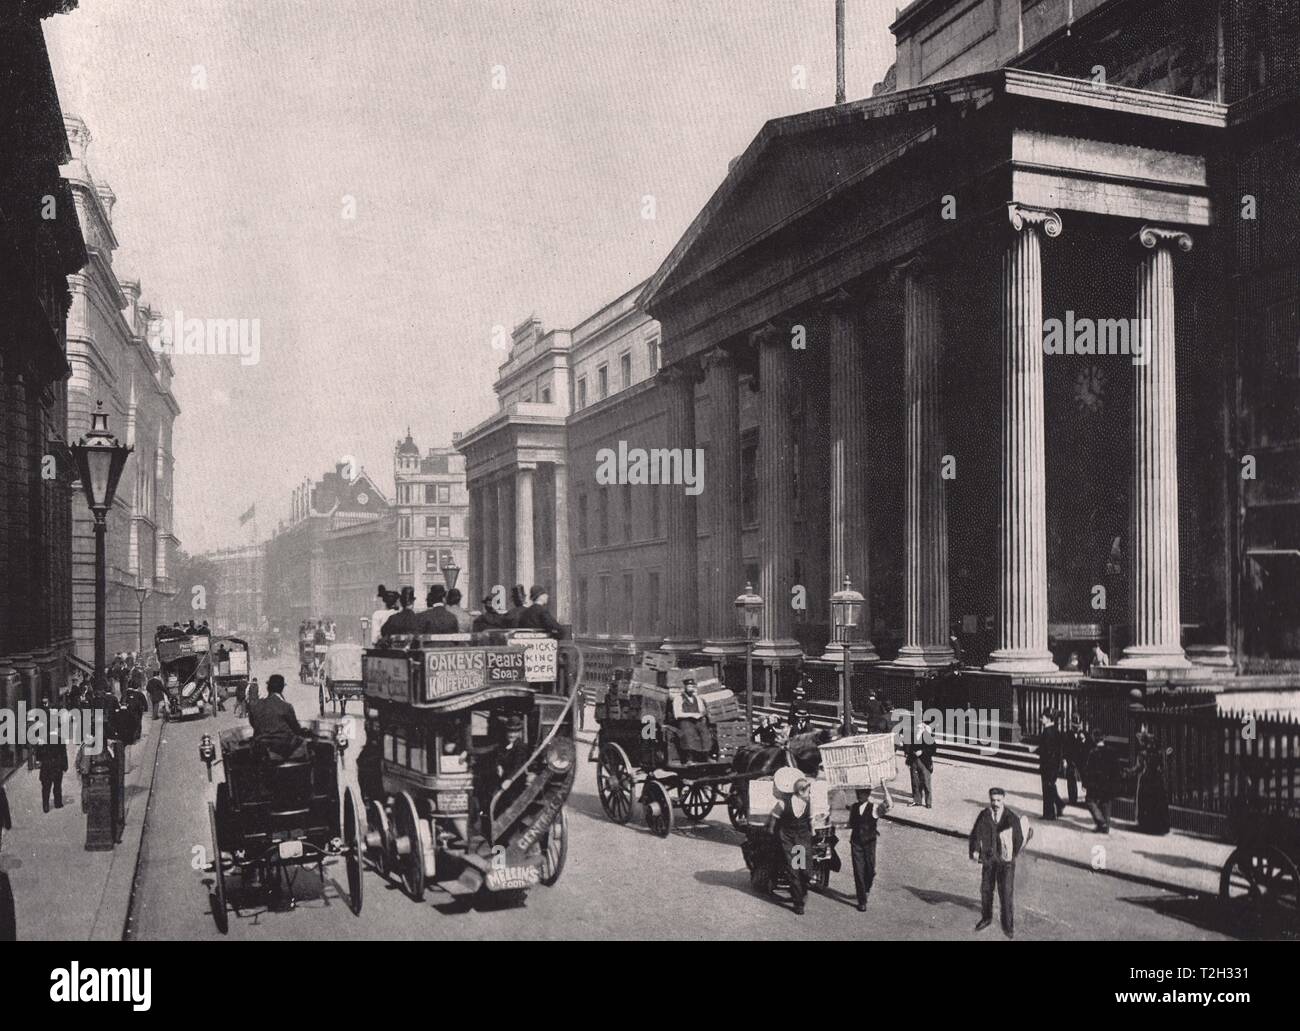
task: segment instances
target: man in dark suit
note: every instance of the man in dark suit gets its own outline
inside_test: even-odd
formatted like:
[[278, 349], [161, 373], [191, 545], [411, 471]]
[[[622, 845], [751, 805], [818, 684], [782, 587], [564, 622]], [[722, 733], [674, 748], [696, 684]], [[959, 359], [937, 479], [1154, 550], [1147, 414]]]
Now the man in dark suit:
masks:
[[547, 607], [549, 597], [544, 587], [533, 585], [529, 592], [530, 604], [523, 610], [518, 623], [518, 627], [545, 631], [556, 640], [563, 638], [563, 630]]
[[1038, 745], [1039, 770], [1043, 801], [1043, 819], [1054, 820], [1064, 812], [1065, 805], [1060, 798], [1057, 789], [1057, 780], [1063, 760], [1063, 740], [1059, 731], [1055, 726], [1054, 713], [1045, 711], [1040, 718], [1041, 727]]
[[267, 679], [267, 697], [252, 705], [249, 720], [254, 732], [253, 741], [255, 747], [263, 748], [268, 756], [274, 759], [285, 760], [305, 759], [308, 755], [306, 741], [312, 736], [310, 731], [300, 726], [294, 709], [283, 697], [285, 682], [283, 676], [274, 673]]
[[69, 765], [66, 744], [61, 740], [51, 743], [46, 743], [36, 746], [35, 753], [40, 769], [39, 779], [41, 788], [43, 812], [49, 813], [52, 792], [55, 808], [63, 808], [63, 779]]
[[911, 776], [912, 798], [909, 807], [923, 806], [932, 808], [932, 782], [934, 759], [937, 749], [933, 733], [929, 725], [922, 720], [913, 720], [912, 740], [904, 745], [906, 764], [909, 768]]
[[452, 634], [460, 632], [459, 623], [454, 614], [448, 610], [445, 602], [446, 590], [444, 586], [436, 584], [430, 588], [426, 598], [428, 606], [425, 611], [419, 614], [419, 628], [417, 632], [421, 634]]
[[892, 799], [886, 785], [882, 782], [884, 801], [879, 804], [872, 802], [872, 791], [860, 789], [857, 801], [849, 808], [850, 846], [858, 910], [865, 913], [869, 895], [876, 873], [876, 850], [878, 834], [877, 821], [886, 814], [892, 806]]
[[1068, 802], [1072, 805], [1078, 805], [1078, 785], [1086, 769], [1088, 756], [1091, 749], [1091, 741], [1088, 732], [1084, 730], [1081, 715], [1077, 712], [1071, 715], [1068, 729], [1065, 734], [1063, 742], [1063, 753], [1068, 791]]
[[401, 590], [399, 599], [401, 607], [399, 611], [388, 617], [383, 626], [383, 637], [418, 634], [421, 620], [421, 614], [416, 613], [413, 608], [415, 600], [414, 588], [405, 585]]
[[1109, 834], [1110, 803], [1119, 791], [1122, 776], [1122, 770], [1119, 755], [1114, 749], [1106, 746], [1104, 732], [1098, 727], [1094, 727], [1091, 733], [1092, 746], [1087, 758], [1083, 773], [1084, 786], [1086, 791], [1086, 807], [1094, 819], [1096, 832]]
[[482, 599], [483, 609], [482, 613], [475, 618], [472, 625], [472, 632], [478, 632], [497, 629], [505, 629], [507, 625], [505, 614], [497, 610], [493, 593], [490, 593]]
[[969, 835], [969, 851], [971, 859], [982, 864], [981, 893], [981, 918], [974, 929], [981, 932], [991, 924], [994, 889], [998, 892], [1002, 928], [1008, 938], [1014, 938], [1014, 884], [1015, 862], [1023, 848], [1025, 840], [1019, 816], [1005, 806], [1005, 790], [995, 786], [989, 790], [989, 806], [981, 811]]

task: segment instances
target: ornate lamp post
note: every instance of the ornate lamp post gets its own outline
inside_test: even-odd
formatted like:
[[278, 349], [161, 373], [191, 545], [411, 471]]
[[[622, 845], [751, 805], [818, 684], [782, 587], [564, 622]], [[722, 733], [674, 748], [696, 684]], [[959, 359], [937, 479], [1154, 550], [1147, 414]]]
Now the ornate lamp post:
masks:
[[449, 591], [455, 587], [457, 582], [458, 576], [461, 570], [454, 562], [450, 562], [442, 567], [442, 570], [447, 590]]
[[762, 598], [753, 591], [752, 583], [747, 582], [743, 593], [737, 597], [734, 603], [737, 613], [738, 626], [744, 630], [746, 647], [746, 719], [748, 732], [751, 736], [753, 732], [752, 704], [753, 690], [753, 669], [752, 664], [753, 642], [759, 628], [760, 615], [764, 603]]
[[96, 558], [94, 674], [98, 683], [103, 678], [106, 662], [106, 522], [126, 460], [134, 448], [122, 444], [109, 432], [107, 415], [100, 400], [93, 415], [90, 431], [71, 447], [87, 503], [94, 517]]
[[864, 607], [864, 596], [852, 588], [850, 578], [846, 575], [840, 590], [835, 592], [830, 599], [833, 628], [836, 642], [844, 645], [841, 649], [842, 663], [840, 690], [840, 713], [842, 734], [849, 735], [854, 733], [851, 702], [851, 662], [849, 645], [854, 628], [858, 626]]

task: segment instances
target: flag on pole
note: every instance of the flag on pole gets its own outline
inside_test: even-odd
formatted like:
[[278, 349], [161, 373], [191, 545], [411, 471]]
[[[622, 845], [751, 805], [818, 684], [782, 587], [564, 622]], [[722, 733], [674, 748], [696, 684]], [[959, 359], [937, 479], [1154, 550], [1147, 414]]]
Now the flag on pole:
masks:
[[242, 526], [255, 516], [255, 504], [248, 508], [239, 518], [239, 524]]

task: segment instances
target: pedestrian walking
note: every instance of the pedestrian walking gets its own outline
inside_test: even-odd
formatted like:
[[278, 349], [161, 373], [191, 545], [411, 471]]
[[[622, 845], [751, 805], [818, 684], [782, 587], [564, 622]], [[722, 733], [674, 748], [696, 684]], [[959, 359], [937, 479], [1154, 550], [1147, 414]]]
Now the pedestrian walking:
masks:
[[1005, 805], [1005, 789], [994, 787], [989, 790], [989, 806], [980, 811], [969, 837], [969, 851], [971, 859], [981, 864], [981, 918], [974, 931], [982, 931], [992, 923], [993, 899], [995, 888], [999, 898], [1001, 926], [1007, 938], [1014, 938], [1014, 885], [1015, 863], [1026, 841], [1019, 816]]
[[858, 910], [865, 913], [876, 872], [878, 821], [892, 808], [892, 800], [887, 786], [882, 781], [883, 801], [879, 803], [872, 802], [872, 791], [868, 789], [857, 791], [857, 800], [849, 809], [850, 848]]
[[156, 720], [160, 718], [160, 708], [165, 696], [165, 692], [162, 678], [158, 673], [154, 673], [148, 680], [146, 686], [146, 691], [151, 707], [152, 718]]
[[1084, 784], [1086, 791], [1086, 807], [1094, 819], [1096, 832], [1108, 834], [1110, 827], [1110, 805], [1119, 790], [1121, 778], [1121, 766], [1118, 755], [1115, 750], [1106, 746], [1104, 732], [1099, 728], [1093, 728], [1091, 735], [1091, 747], [1084, 772]]
[[1043, 819], [1054, 820], [1063, 813], [1065, 807], [1059, 796], [1057, 788], [1057, 779], [1060, 773], [1063, 760], [1063, 739], [1055, 724], [1055, 713], [1047, 710], [1040, 718], [1041, 727], [1038, 746], [1039, 771], [1043, 801]]
[[912, 740], [905, 745], [905, 759], [911, 775], [912, 800], [908, 807], [915, 807], [923, 805], [927, 808], [932, 808], [932, 779], [934, 762], [937, 746], [930, 726], [922, 720], [914, 720], [911, 734]]
[[1080, 714], [1076, 712], [1071, 715], [1069, 728], [1065, 735], [1063, 751], [1069, 805], [1075, 805], [1079, 803], [1078, 789], [1086, 768], [1087, 761], [1092, 745], [1092, 738], [1084, 728]]
[[68, 760], [66, 746], [62, 741], [55, 743], [47, 743], [36, 746], [35, 750], [40, 769], [39, 777], [41, 789], [43, 812], [49, 813], [52, 794], [55, 808], [63, 808], [63, 778], [68, 768]]
[[807, 889], [807, 869], [812, 853], [810, 781], [795, 767], [786, 767], [777, 771], [773, 779], [773, 787], [779, 798], [769, 816], [767, 831], [775, 836], [782, 867], [789, 880], [795, 915], [804, 915]]

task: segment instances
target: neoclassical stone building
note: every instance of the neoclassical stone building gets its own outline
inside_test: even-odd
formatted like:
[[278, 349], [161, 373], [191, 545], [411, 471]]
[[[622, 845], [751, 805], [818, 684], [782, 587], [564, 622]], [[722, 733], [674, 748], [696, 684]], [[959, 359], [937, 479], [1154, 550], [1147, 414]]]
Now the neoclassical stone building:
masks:
[[[94, 175], [86, 158], [92, 136], [82, 119], [70, 114], [64, 118], [71, 158], [62, 171], [72, 191], [89, 256], [84, 268], [67, 278], [72, 300], [67, 320], [67, 358], [72, 371], [68, 386], [67, 437], [73, 442], [88, 431], [95, 407], [102, 402], [112, 434], [134, 448], [124, 468], [108, 519], [106, 621], [108, 653], [137, 650], [142, 626], [146, 644], [158, 622], [171, 618], [175, 588], [172, 572], [179, 543], [173, 529], [173, 428], [180, 409], [172, 390], [173, 368], [170, 358], [150, 344], [151, 325], [160, 317], [141, 298], [140, 281], [121, 277], [113, 269], [113, 253], [118, 245], [111, 215], [117, 198], [108, 183]], [[72, 555], [73, 627], [80, 658], [94, 660], [94, 521], [80, 495], [72, 500]], [[142, 615], [137, 587], [148, 591]]]

